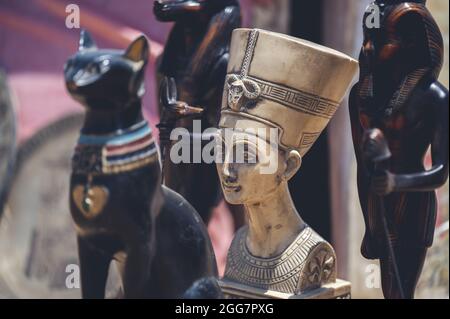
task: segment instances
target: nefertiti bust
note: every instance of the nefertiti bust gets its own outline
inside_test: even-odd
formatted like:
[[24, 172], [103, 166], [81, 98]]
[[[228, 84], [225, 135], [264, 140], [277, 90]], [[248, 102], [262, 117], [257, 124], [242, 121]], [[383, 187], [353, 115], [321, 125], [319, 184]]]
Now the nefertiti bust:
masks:
[[[345, 94], [357, 70], [357, 62], [344, 54], [313, 43], [284, 35], [260, 30], [236, 29], [233, 34], [230, 57], [219, 126], [223, 155], [217, 165], [225, 198], [230, 204], [244, 204], [248, 223], [237, 232], [230, 249], [227, 262], [224, 283], [234, 283], [242, 287], [282, 294], [286, 296], [295, 296], [324, 285], [336, 282], [336, 257], [332, 246], [305, 223], [295, 208], [290, 195], [287, 182], [299, 170], [303, 158], [332, 118]], [[328, 194], [317, 194], [318, 200]]]

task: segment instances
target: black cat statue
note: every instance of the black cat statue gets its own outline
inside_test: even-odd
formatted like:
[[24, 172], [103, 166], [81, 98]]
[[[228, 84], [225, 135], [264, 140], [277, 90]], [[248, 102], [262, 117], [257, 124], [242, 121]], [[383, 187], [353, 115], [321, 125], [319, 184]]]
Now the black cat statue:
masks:
[[91, 37], [86, 31], [82, 31], [78, 52], [68, 60], [64, 70], [67, 89], [71, 96], [86, 108], [86, 115], [72, 162], [70, 206], [77, 233], [83, 298], [103, 298], [110, 263], [114, 258], [120, 266], [124, 298], [181, 298], [187, 289], [201, 278], [217, 276], [216, 262], [206, 228], [194, 208], [180, 195], [161, 185], [161, 170], [157, 147], [152, 136], [152, 132], [141, 111], [141, 99], [144, 93], [144, 75], [149, 53], [149, 45], [145, 36], [138, 37], [125, 51], [97, 49]]

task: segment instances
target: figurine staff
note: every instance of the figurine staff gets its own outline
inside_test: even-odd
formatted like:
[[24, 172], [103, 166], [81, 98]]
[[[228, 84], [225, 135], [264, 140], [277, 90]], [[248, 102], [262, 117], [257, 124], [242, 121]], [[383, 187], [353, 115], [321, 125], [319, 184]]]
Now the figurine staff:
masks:
[[[367, 161], [367, 166], [372, 167], [371, 174], [383, 169], [383, 164], [390, 159], [392, 155], [382, 132], [377, 129], [366, 130], [363, 140], [363, 152]], [[397, 260], [394, 248], [394, 245], [389, 235], [393, 230], [393, 226], [391, 220], [386, 217], [387, 213], [382, 194], [380, 196], [380, 214], [379, 214], [383, 228], [386, 246], [390, 258], [392, 262], [395, 277], [398, 286], [401, 299], [404, 299], [404, 292]]]

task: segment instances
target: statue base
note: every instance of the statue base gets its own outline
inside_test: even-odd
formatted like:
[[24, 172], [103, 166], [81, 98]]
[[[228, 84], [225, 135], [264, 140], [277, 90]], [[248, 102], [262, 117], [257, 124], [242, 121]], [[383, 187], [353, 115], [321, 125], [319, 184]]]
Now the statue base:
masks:
[[346, 281], [337, 279], [335, 283], [324, 284], [321, 288], [312, 290], [299, 294], [291, 294], [268, 290], [261, 289], [244, 285], [227, 280], [220, 280], [219, 284], [226, 299], [351, 299], [351, 284]]

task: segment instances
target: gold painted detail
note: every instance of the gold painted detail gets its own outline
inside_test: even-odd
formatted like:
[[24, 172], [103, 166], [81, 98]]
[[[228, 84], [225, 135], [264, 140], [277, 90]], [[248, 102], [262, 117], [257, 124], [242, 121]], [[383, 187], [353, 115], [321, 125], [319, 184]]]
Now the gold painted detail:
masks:
[[78, 185], [73, 188], [72, 197], [78, 209], [88, 218], [93, 218], [97, 216], [102, 212], [108, 201], [109, 193], [108, 189], [103, 186]]

